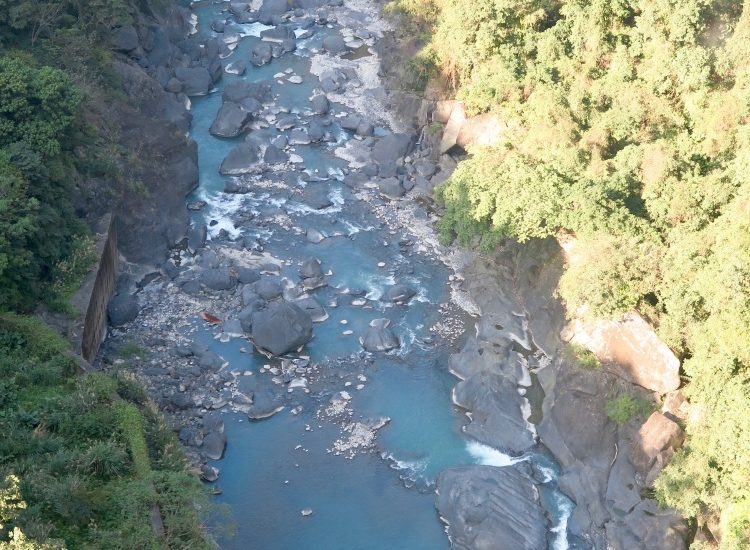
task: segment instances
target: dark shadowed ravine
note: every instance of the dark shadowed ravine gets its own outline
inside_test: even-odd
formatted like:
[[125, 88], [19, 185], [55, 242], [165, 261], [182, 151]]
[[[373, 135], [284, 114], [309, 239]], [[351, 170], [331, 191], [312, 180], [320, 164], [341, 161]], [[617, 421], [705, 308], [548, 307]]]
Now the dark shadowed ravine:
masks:
[[[573, 505], [556, 488], [557, 466], [537, 443], [534, 428], [541, 397], [528, 369], [544, 365], [544, 354], [532, 344], [523, 315], [502, 303], [511, 326], [501, 325], [491, 337], [507, 342], [508, 374], [484, 379], [474, 338], [477, 309], [462, 287], [453, 252], [439, 244], [432, 230], [435, 215], [413, 199], [414, 174], [431, 171], [419, 137], [392, 114], [379, 75], [380, 62], [375, 45], [387, 28], [376, 3], [359, 0], [319, 9], [320, 2], [300, 2], [313, 7], [289, 12], [270, 1], [242, 8], [230, 3], [196, 2], [191, 5], [197, 37], [218, 50], [226, 73], [207, 95], [191, 95], [191, 136], [198, 144], [200, 185], [186, 201], [192, 220], [186, 247], [175, 251], [164, 276], [145, 279], [138, 296], [142, 310], [138, 323], [114, 332], [112, 339], [145, 341], [150, 334], [159, 334], [166, 351], [142, 372], [158, 402], [180, 422], [180, 439], [232, 512], [237, 534], [217, 537], [220, 547], [230, 549], [409, 549], [480, 548], [519, 548], [570, 548], [565, 523]], [[183, 74], [180, 85], [200, 89], [200, 75]], [[259, 352], [260, 347], [283, 354], [282, 359]], [[493, 398], [497, 406], [481, 410]]]

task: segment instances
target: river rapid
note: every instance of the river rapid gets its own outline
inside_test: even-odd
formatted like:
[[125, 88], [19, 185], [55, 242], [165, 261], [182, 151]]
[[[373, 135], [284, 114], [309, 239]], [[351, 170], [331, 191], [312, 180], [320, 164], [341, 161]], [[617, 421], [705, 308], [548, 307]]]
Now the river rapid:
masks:
[[[237, 532], [230, 536], [217, 532], [217, 541], [225, 549], [385, 549], [432, 550], [450, 547], [445, 524], [436, 510], [436, 481], [441, 470], [475, 463], [503, 468], [526, 462], [533, 471], [544, 516], [547, 548], [569, 548], [566, 524], [572, 505], [556, 488], [556, 465], [540, 447], [512, 456], [472, 439], [463, 431], [471, 416], [452, 401], [456, 379], [448, 369], [449, 359], [473, 332], [478, 310], [461, 290], [462, 275], [450, 262], [451, 251], [439, 244], [432, 229], [436, 215], [407, 193], [404, 198], [388, 197], [371, 180], [371, 145], [394, 132], [414, 132], [395, 118], [387, 105], [388, 96], [380, 79], [376, 43], [388, 29], [375, 3], [359, 0], [323, 10], [300, 10], [288, 19], [295, 47], [259, 67], [248, 62], [245, 74], [226, 74], [210, 95], [192, 99], [191, 137], [198, 145], [200, 184], [186, 202], [192, 216], [189, 246], [174, 251], [171, 274], [145, 278], [140, 286], [140, 301], [147, 305], [137, 325], [112, 334], [113, 342], [137, 341], [157, 350], [140, 372], [158, 403], [171, 413], [192, 460], [202, 463], [204, 477], [215, 480], [216, 500], [230, 508]], [[299, 351], [278, 358], [259, 352], [248, 339], [239, 318], [259, 277], [277, 284], [283, 299], [292, 302], [311, 297], [322, 307], [314, 312], [313, 338]], [[271, 26], [234, 17], [227, 2], [193, 2], [195, 32], [226, 44], [224, 64], [251, 59], [259, 43], [279, 44]], [[246, 131], [231, 139], [211, 134], [226, 88], [239, 81], [268, 84], [269, 92]], [[232, 150], [249, 139], [262, 155], [243, 175], [220, 175], [220, 167]], [[387, 352], [366, 352], [360, 340], [382, 318], [401, 345]], [[415, 150], [397, 163], [394, 178], [407, 188], [420, 154], [417, 137]], [[299, 273], [302, 263], [316, 258], [322, 269], [321, 284], [305, 289]], [[310, 100], [326, 89], [329, 102], [326, 113], [313, 113]], [[345, 55], [324, 52], [324, 41], [331, 37], [343, 39]], [[274, 165], [261, 160], [270, 142], [283, 153]], [[387, 302], [393, 285], [404, 285], [412, 296]], [[233, 279], [225, 286], [215, 278], [226, 269]], [[217, 19], [227, 24], [216, 33]], [[238, 276], [237, 267], [253, 271]]]

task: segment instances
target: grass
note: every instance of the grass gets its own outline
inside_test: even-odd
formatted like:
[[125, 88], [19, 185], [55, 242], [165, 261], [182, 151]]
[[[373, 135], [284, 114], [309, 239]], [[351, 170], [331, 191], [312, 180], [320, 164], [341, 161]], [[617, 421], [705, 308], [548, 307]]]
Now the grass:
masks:
[[582, 368], [589, 370], [601, 370], [602, 366], [601, 363], [594, 353], [582, 346], [577, 344], [569, 343], [566, 349], [566, 355], [568, 359], [573, 361]]
[[614, 422], [619, 426], [623, 425], [633, 418], [639, 416], [645, 417], [654, 411], [655, 407], [653, 403], [647, 400], [631, 396], [630, 394], [625, 393], [607, 401], [605, 405], [605, 412], [610, 420]]

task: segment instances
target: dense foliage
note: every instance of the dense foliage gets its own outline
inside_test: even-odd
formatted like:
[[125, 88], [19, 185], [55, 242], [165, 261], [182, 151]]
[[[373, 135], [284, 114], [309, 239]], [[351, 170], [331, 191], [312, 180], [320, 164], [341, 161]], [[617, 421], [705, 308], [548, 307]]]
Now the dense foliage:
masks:
[[474, 151], [437, 194], [446, 207], [441, 226], [444, 237], [466, 243], [479, 241], [489, 248], [506, 237], [522, 240], [550, 235], [576, 237], [576, 259], [562, 279], [560, 291], [572, 313], [585, 304], [594, 316], [614, 316], [634, 308], [649, 316], [670, 346], [684, 358], [684, 371], [690, 382], [686, 390], [698, 413], [688, 422], [688, 443], [656, 483], [657, 497], [688, 515], [722, 515], [725, 549], [750, 545], [750, 273], [750, 2], [725, 0], [399, 0], [398, 6], [427, 20], [434, 28], [431, 43], [422, 55], [438, 67], [471, 113], [491, 112], [509, 124], [495, 147]]
[[[76, 376], [74, 362], [65, 355], [67, 343], [32, 319], [5, 314], [0, 317], [0, 443], [0, 548], [25, 548], [17, 541], [25, 540], [29, 548], [183, 548], [208, 548], [201, 530], [198, 503], [205, 502], [199, 482], [185, 471], [185, 461], [174, 435], [147, 406], [142, 391], [132, 382], [99, 374]], [[151, 513], [153, 505], [159, 505], [164, 521], [165, 534], [159, 537], [152, 528]]]

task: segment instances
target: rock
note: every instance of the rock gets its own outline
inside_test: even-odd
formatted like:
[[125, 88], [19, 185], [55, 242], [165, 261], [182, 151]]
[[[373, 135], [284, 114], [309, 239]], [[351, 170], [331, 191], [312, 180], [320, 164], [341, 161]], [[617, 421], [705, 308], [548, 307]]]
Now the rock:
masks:
[[113, 50], [123, 52], [130, 52], [139, 47], [139, 38], [136, 29], [131, 25], [126, 25], [112, 30], [110, 41]]
[[614, 550], [649, 549], [658, 549], [681, 550], [686, 549], [689, 532], [687, 524], [675, 511], [667, 509], [661, 509], [655, 501], [649, 499], [640, 503], [627, 515], [607, 523], [606, 528], [608, 548]]
[[361, 117], [355, 114], [351, 114], [344, 117], [339, 120], [339, 124], [342, 129], [349, 131], [354, 131], [358, 128], [362, 121]]
[[227, 64], [224, 70], [226, 73], [236, 75], [241, 75], [245, 74], [247, 66], [246, 60], [238, 59]]
[[381, 301], [387, 302], [404, 303], [409, 301], [417, 293], [411, 288], [402, 284], [398, 284], [391, 287], [385, 292], [381, 298]]
[[330, 109], [330, 103], [327, 97], [323, 94], [318, 94], [313, 97], [310, 101], [310, 106], [311, 110], [314, 114], [323, 115], [327, 114]]
[[171, 77], [165, 86], [165, 90], [172, 93], [180, 93], [182, 90], [182, 82], [176, 78]]
[[328, 186], [324, 183], [315, 183], [309, 182], [302, 193], [302, 201], [313, 209], [318, 210], [330, 207], [333, 203], [328, 195]]
[[311, 258], [304, 261], [299, 270], [299, 274], [303, 279], [310, 278], [315, 278], [323, 276], [323, 272], [321, 262], [319, 259]]
[[360, 343], [366, 351], [373, 352], [386, 352], [400, 347], [400, 342], [398, 338], [389, 328], [390, 320], [386, 319], [374, 319], [361, 339], [360, 337]]
[[178, 410], [184, 410], [192, 408], [194, 405], [193, 401], [190, 395], [186, 393], [176, 393], [170, 397], [169, 401], [174, 408]]
[[136, 296], [126, 293], [121, 293], [111, 298], [107, 307], [107, 312], [110, 324], [116, 328], [120, 327], [135, 320], [140, 310]]
[[187, 68], [185, 67], [176, 67], [175, 74], [176, 78], [182, 82], [182, 90], [185, 95], [190, 96], [198, 96], [207, 95], [210, 89], [212, 82], [211, 76], [206, 68], [202, 67]]
[[681, 446], [684, 439], [684, 433], [678, 424], [656, 410], [648, 419], [639, 430], [632, 443], [630, 451], [630, 458], [637, 472], [645, 477], [654, 465], [660, 454], [667, 452], [670, 459], [672, 453]]
[[265, 300], [273, 300], [282, 296], [283, 290], [282, 286], [278, 279], [274, 277], [264, 277], [254, 285], [254, 291], [259, 297]]
[[679, 372], [680, 362], [672, 352], [659, 338], [647, 322], [635, 312], [624, 316], [623, 321], [607, 321], [601, 320], [589, 323], [577, 320], [564, 329], [563, 338], [588, 349], [593, 352], [610, 371], [629, 382], [659, 393], [664, 394], [677, 389], [680, 384]]
[[258, 19], [261, 23], [270, 24], [278, 17], [290, 10], [290, 2], [287, 0], [263, 0], [262, 4], [258, 12]]
[[542, 550], [547, 548], [546, 531], [547, 524], [538, 501], [538, 493], [531, 479], [515, 466], [500, 467], [472, 465], [448, 469], [439, 474], [437, 484], [437, 508], [440, 515], [448, 524], [447, 530], [454, 548], [483, 550]]
[[242, 108], [239, 104], [224, 101], [216, 117], [209, 130], [211, 134], [219, 137], [230, 138], [237, 137], [246, 129], [248, 124], [252, 121], [252, 113]]
[[272, 165], [279, 164], [283, 164], [289, 161], [289, 155], [274, 145], [269, 145], [266, 149], [264, 156], [264, 161], [268, 164]]
[[305, 508], [300, 512], [303, 517], [307, 517], [313, 514], [313, 510], [310, 508]]
[[254, 269], [242, 266], [234, 268], [235, 269], [239, 283], [246, 285], [254, 283], [260, 280], [261, 277], [258, 271]]
[[217, 19], [212, 21], [211, 25], [211, 29], [218, 33], [223, 33], [225, 29], [226, 25], [226, 20], [221, 19]]
[[189, 229], [187, 237], [187, 245], [190, 252], [194, 254], [199, 250], [205, 246], [207, 239], [207, 227], [205, 223], [201, 223]]
[[405, 190], [398, 178], [393, 177], [391, 178], [383, 179], [378, 181], [378, 186], [381, 192], [386, 196], [392, 199], [397, 199], [403, 197], [406, 191]]
[[250, 143], [243, 143], [232, 149], [222, 163], [219, 170], [222, 175], [238, 175], [250, 173], [257, 169], [257, 163], [259, 159], [257, 146]]
[[363, 120], [357, 127], [355, 131], [356, 135], [362, 137], [368, 137], [374, 135], [374, 125], [369, 122]]
[[413, 143], [413, 136], [405, 134], [394, 133], [380, 139], [373, 148], [372, 153], [372, 158], [377, 162], [381, 164], [387, 162], [396, 160], [405, 157], [411, 150]]
[[250, 98], [254, 98], [258, 103], [263, 103], [271, 100], [271, 84], [263, 81], [259, 82], [250, 82], [243, 80], [238, 80], [226, 85], [222, 94], [222, 100], [244, 105], [244, 101]]
[[308, 314], [314, 323], [322, 322], [328, 319], [328, 315], [323, 306], [313, 297], [306, 297], [308, 298], [303, 298], [294, 302], [297, 306]]
[[253, 47], [250, 54], [250, 61], [254, 66], [259, 67], [268, 64], [272, 60], [273, 56], [271, 45], [265, 42], [260, 42]]
[[481, 442], [504, 451], [520, 454], [530, 449], [535, 443], [534, 436], [528, 429], [521, 410], [526, 404], [524, 397], [518, 394], [518, 387], [515, 382], [504, 376], [492, 373], [481, 373], [459, 383], [454, 389], [454, 403], [472, 412], [470, 423], [464, 431]]
[[323, 233], [316, 229], [312, 228], [306, 230], [306, 236], [308, 241], [316, 244], [321, 242], [327, 238]]
[[297, 350], [312, 339], [312, 322], [309, 316], [301, 309], [294, 304], [286, 303], [272, 303], [264, 310], [257, 312], [253, 317], [253, 323], [252, 337], [256, 346], [278, 356]]
[[248, 412], [248, 418], [252, 420], [259, 420], [268, 418], [284, 409], [284, 405], [280, 402], [279, 397], [275, 394], [271, 388], [263, 387], [255, 391], [253, 398], [253, 403]]
[[216, 460], [223, 458], [224, 453], [227, 441], [226, 435], [222, 432], [210, 432], [204, 437], [203, 444], [201, 449], [203, 454], [209, 459]]
[[291, 131], [289, 138], [289, 145], [303, 145], [310, 144], [312, 140], [304, 129], [300, 128], [296, 128]]
[[217, 468], [208, 464], [201, 465], [201, 470], [200, 477], [205, 481], [209, 482], [213, 482], [217, 480], [219, 476], [220, 470]]
[[200, 278], [201, 284], [207, 288], [216, 291], [229, 290], [235, 287], [237, 283], [236, 279], [232, 277], [228, 269], [225, 268], [221, 269], [211, 269], [204, 271]]
[[327, 52], [333, 55], [340, 55], [348, 50], [346, 43], [340, 36], [336, 35], [330, 35], [323, 39], [322, 45], [323, 49]]

